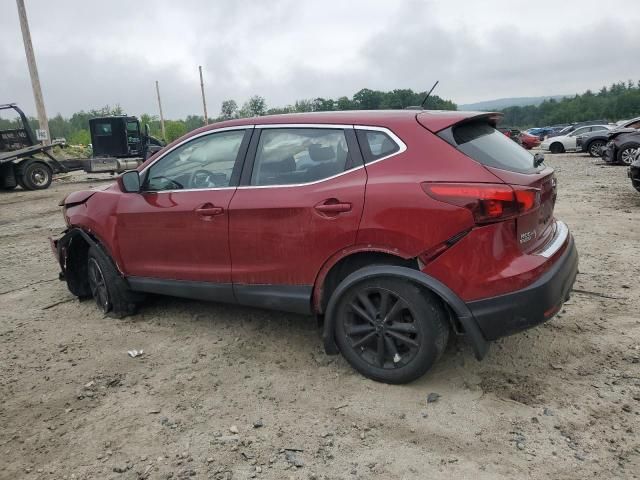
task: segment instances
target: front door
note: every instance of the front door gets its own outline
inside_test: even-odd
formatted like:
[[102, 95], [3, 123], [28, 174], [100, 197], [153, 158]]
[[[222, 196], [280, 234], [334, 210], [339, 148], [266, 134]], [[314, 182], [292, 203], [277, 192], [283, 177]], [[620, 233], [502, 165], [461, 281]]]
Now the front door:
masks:
[[357, 147], [353, 148], [355, 137], [353, 128], [307, 127], [284, 128], [276, 125], [256, 130], [241, 183], [230, 204], [230, 242], [234, 293], [240, 303], [298, 311], [308, 311], [313, 283], [320, 268], [335, 253], [355, 243], [364, 203], [366, 173]]
[[149, 166], [142, 174], [142, 193], [123, 194], [115, 220], [122, 267], [127, 276], [150, 279], [181, 280], [227, 284], [231, 283], [230, 255], [228, 242], [229, 204], [236, 188], [242, 161], [250, 135], [251, 129], [234, 129], [200, 135], [180, 145]]

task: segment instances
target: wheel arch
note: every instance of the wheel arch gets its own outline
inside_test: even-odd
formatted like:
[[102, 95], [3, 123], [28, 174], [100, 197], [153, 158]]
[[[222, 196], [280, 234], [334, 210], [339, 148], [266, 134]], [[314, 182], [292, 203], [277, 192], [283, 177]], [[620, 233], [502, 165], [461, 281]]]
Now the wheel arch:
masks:
[[488, 353], [489, 342], [485, 339], [472, 313], [463, 301], [443, 283], [432, 277], [423, 273], [419, 270], [397, 265], [379, 265], [361, 268], [351, 273], [341, 281], [332, 293], [331, 297], [328, 301], [322, 335], [325, 351], [331, 355], [339, 352], [334, 338], [335, 324], [335, 311], [339, 298], [345, 291], [361, 281], [378, 276], [386, 276], [400, 278], [412, 283], [433, 293], [450, 309], [464, 330], [467, 340], [473, 348], [476, 358], [480, 360]]
[[553, 151], [554, 147], [554, 146], [558, 146], [560, 150], [561, 151], [565, 151], [566, 149], [563, 143], [559, 141], [552, 141], [549, 146], [549, 151]]
[[418, 268], [417, 260], [408, 254], [387, 248], [368, 246], [355, 246], [348, 249], [344, 249], [330, 257], [324, 264], [317, 275], [314, 284], [312, 294], [312, 309], [316, 314], [321, 314], [325, 311], [332, 293], [341, 281], [351, 273], [361, 268], [375, 264], [406, 266], [410, 268]]
[[79, 297], [89, 296], [87, 277], [87, 261], [89, 249], [95, 247], [101, 250], [109, 260], [113, 263], [116, 270], [122, 275], [121, 271], [108, 250], [98, 237], [82, 228], [78, 227], [72, 227], [57, 242], [56, 246], [63, 277], [66, 281], [71, 293]]

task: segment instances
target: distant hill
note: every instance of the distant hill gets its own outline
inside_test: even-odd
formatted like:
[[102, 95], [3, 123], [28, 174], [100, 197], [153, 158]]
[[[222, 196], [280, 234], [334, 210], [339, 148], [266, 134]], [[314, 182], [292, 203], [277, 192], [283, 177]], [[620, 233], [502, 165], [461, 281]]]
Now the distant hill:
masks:
[[477, 110], [481, 111], [490, 110], [500, 110], [508, 107], [519, 106], [527, 106], [531, 105], [536, 106], [540, 104], [545, 100], [552, 99], [559, 100], [570, 95], [556, 95], [552, 96], [532, 97], [522, 97], [504, 98], [491, 100], [468, 104], [458, 105], [458, 110]]

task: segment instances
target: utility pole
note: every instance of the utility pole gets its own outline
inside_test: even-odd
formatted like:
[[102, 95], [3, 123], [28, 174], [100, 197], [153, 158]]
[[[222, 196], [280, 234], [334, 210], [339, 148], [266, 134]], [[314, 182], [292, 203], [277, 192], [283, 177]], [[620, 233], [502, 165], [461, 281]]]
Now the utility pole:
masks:
[[48, 120], [46, 112], [36, 62], [28, 23], [26, 14], [26, 10], [24, 0], [16, 0], [20, 24], [22, 32], [24, 46], [30, 75], [39, 124], [39, 129], [45, 132], [46, 137], [43, 141], [44, 145], [49, 145], [51, 140], [49, 130]]
[[158, 104], [159, 108], [161, 127], [162, 136], [164, 141], [166, 142], [166, 136], [164, 119], [162, 107], [158, 81], [156, 81], [156, 87]]
[[202, 70], [202, 66], [199, 66], [200, 82], [202, 97], [204, 112], [204, 124], [208, 126], [208, 118], [206, 102], [204, 87], [203, 80]]

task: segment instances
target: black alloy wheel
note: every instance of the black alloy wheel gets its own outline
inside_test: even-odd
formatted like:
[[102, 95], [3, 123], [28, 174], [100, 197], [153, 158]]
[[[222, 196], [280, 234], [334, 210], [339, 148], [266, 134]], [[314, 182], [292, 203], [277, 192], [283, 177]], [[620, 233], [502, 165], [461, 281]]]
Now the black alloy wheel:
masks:
[[104, 276], [99, 264], [95, 258], [90, 257], [88, 261], [88, 277], [91, 293], [99, 309], [105, 314], [109, 312], [111, 306], [110, 305], [109, 294]]
[[404, 383], [414, 380], [422, 375], [432, 366], [442, 353], [447, 343], [449, 328], [442, 308], [434, 297], [408, 281], [396, 278], [374, 278], [362, 282], [347, 290], [340, 299], [336, 311], [336, 341], [342, 353], [352, 366], [362, 374], [375, 380], [390, 383]]
[[394, 292], [381, 288], [369, 288], [358, 293], [350, 302], [348, 306], [351, 314], [346, 321], [345, 332], [347, 339], [351, 342], [351, 346], [364, 361], [371, 365], [379, 368], [392, 369], [398, 368], [408, 364], [414, 359], [422, 340], [420, 330], [415, 321], [416, 315], [408, 303]]

